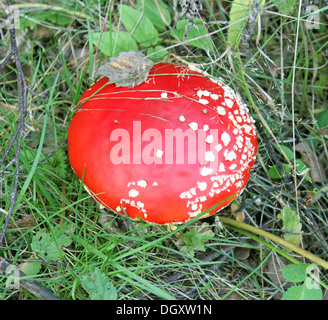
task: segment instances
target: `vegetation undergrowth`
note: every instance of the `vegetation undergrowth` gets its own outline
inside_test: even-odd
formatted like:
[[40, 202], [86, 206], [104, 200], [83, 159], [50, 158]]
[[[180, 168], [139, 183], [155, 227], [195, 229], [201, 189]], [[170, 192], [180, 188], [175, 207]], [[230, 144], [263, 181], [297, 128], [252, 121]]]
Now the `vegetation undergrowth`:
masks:
[[[19, 158], [20, 170], [17, 198], [10, 223], [0, 250], [0, 257], [13, 267], [0, 270], [0, 299], [36, 299], [35, 295], [23, 287], [23, 280], [35, 280], [54, 295], [65, 300], [122, 299], [131, 300], [162, 299], [198, 300], [242, 299], [255, 300], [284, 299], [323, 299], [327, 297], [328, 225], [327, 143], [328, 133], [328, 72], [327, 1], [318, 1], [313, 5], [303, 1], [229, 1], [205, 0], [192, 15], [182, 4], [193, 1], [92, 1], [58, 1], [38, 4], [13, 1], [17, 14], [16, 37], [20, 60], [27, 83], [35, 94], [27, 92], [27, 113]], [[141, 51], [154, 61], [168, 61], [193, 65], [230, 86], [239, 92], [254, 117], [258, 134], [258, 148], [257, 161], [246, 190], [231, 205], [215, 215], [202, 219], [196, 218], [182, 225], [170, 227], [137, 222], [101, 209], [85, 190], [69, 165], [67, 154], [67, 131], [75, 107], [82, 93], [93, 83], [96, 70], [113, 56], [132, 49]], [[7, 149], [19, 124], [19, 94], [15, 62], [9, 59], [0, 70], [0, 158]], [[10, 160], [16, 158], [13, 147], [0, 166], [0, 225], [2, 228], [12, 200], [16, 167]], [[7, 25], [6, 5], [1, 3], [0, 66], [12, 48]], [[17, 281], [17, 268], [25, 273]]]

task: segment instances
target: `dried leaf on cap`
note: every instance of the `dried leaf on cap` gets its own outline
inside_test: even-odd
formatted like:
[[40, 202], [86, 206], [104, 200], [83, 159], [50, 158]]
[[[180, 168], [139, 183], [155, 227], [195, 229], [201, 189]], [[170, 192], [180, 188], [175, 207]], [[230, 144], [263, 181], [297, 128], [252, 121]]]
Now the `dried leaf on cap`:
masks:
[[153, 65], [153, 63], [150, 59], [146, 58], [144, 54], [138, 51], [132, 50], [127, 52], [121, 52], [118, 57], [111, 58], [109, 62], [100, 67], [98, 71], [95, 74], [95, 76], [103, 76], [108, 77], [111, 82], [115, 82], [116, 87], [123, 87], [132, 88], [143, 83], [148, 77], [149, 72]]

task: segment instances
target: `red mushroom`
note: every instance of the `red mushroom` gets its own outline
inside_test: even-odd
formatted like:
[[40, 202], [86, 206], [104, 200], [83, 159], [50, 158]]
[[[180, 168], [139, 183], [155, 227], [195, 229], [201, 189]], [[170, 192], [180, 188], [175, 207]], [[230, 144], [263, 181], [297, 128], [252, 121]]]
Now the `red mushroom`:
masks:
[[73, 169], [86, 188], [102, 206], [121, 214], [125, 211], [131, 219], [141, 219], [151, 223], [164, 224], [183, 223], [211, 208], [207, 215], [213, 214], [226, 206], [243, 191], [249, 179], [250, 173], [255, 161], [257, 146], [256, 130], [248, 109], [239, 96], [229, 87], [198, 72], [176, 64], [160, 63], [153, 66], [145, 82], [132, 88], [117, 87], [106, 77], [101, 78], [82, 95], [70, 125], [68, 135], [69, 160]]

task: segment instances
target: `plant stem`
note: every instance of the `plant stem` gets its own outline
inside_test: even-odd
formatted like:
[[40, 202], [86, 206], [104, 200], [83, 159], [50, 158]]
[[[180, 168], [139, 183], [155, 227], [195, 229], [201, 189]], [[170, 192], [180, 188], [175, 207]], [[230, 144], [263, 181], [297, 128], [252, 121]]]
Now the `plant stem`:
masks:
[[328, 269], [328, 262], [305, 250], [279, 237], [268, 232], [247, 224], [231, 219], [224, 217], [220, 217], [221, 222], [226, 225], [235, 227], [244, 230], [249, 231], [258, 235], [264, 237], [297, 253], [317, 264], [327, 269]]
[[252, 233], [233, 226], [232, 225], [228, 225], [227, 227], [244, 235], [252, 239], [257, 242], [262, 244], [270, 249], [271, 249], [287, 259], [294, 263], [294, 264], [301, 263], [301, 262], [284, 251], [284, 250], [277, 248], [277, 246], [257, 236]]

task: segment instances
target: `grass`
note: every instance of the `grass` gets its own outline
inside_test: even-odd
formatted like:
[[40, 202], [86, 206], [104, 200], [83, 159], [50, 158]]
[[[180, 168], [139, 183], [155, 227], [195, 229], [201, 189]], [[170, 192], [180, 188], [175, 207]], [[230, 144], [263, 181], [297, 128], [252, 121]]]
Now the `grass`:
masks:
[[[255, 230], [264, 230], [277, 237], [284, 238], [283, 221], [277, 216], [287, 205], [295, 211], [302, 226], [302, 240], [301, 247], [321, 259], [327, 261], [328, 226], [327, 222], [328, 192], [327, 110], [327, 8], [322, 0], [319, 4], [320, 29], [309, 29], [306, 24], [306, 16], [299, 8], [299, 1], [289, 14], [282, 13], [272, 2], [266, 2], [261, 17], [260, 29], [256, 28], [247, 46], [242, 43], [231, 51], [226, 52], [230, 2], [203, 1], [204, 9], [201, 14], [214, 45], [214, 51], [209, 53], [194, 46], [178, 46], [180, 42], [170, 35], [170, 28], [159, 29], [158, 45], [167, 50], [167, 57], [173, 61], [195, 63], [201, 68], [214, 76], [219, 76], [242, 95], [256, 120], [259, 142], [257, 160], [246, 191], [234, 202], [234, 206], [243, 207], [243, 221], [250, 225], [254, 233], [248, 232], [239, 224], [234, 229], [220, 223], [229, 217], [236, 221], [232, 206], [205, 220], [191, 221], [174, 229], [132, 221], [125, 217], [114, 215], [100, 208], [86, 192], [70, 167], [67, 156], [67, 130], [73, 114], [72, 110], [82, 93], [93, 83], [92, 74], [108, 58], [92, 44], [92, 33], [114, 30], [120, 18], [116, 7], [111, 7], [106, 20], [107, 1], [56, 1], [55, 8], [45, 10], [47, 1], [39, 8], [17, 1], [20, 10], [21, 28], [17, 33], [20, 55], [27, 81], [37, 95], [28, 94], [28, 114], [26, 118], [26, 135], [23, 141], [19, 160], [21, 167], [18, 196], [12, 221], [0, 250], [1, 257], [25, 271], [26, 279], [35, 280], [64, 300], [88, 300], [101, 297], [101, 287], [111, 298], [132, 300], [161, 299], [205, 300], [236, 299], [260, 300], [279, 299], [289, 286], [281, 275], [281, 269], [286, 263], [309, 262], [304, 255], [295, 253], [260, 234]], [[17, 126], [18, 93], [15, 68], [10, 62], [0, 74], [0, 152], [4, 152]], [[15, 167], [10, 165], [0, 177], [0, 226], [2, 226], [9, 206]], [[21, 288], [11, 289], [5, 284], [9, 274], [0, 276], [0, 299], [36, 299], [28, 291]], [[195, 229], [211, 231], [202, 243], [205, 248], [193, 247], [194, 257], [189, 250], [183, 250], [188, 232]], [[9, 35], [1, 28], [0, 59], [4, 58], [9, 49]], [[327, 269], [319, 267], [323, 293], [326, 294]], [[309, 178], [297, 170], [297, 160], [303, 160]], [[273, 144], [286, 147], [293, 153], [290, 157]], [[97, 289], [90, 287], [90, 278], [96, 283], [100, 278]], [[271, 166], [277, 166], [278, 176], [272, 176]], [[37, 234], [50, 241], [37, 243]], [[139, 46], [139, 50], [146, 52], [147, 48]], [[8, 159], [15, 157], [13, 150]], [[285, 172], [281, 165], [290, 168]], [[94, 270], [100, 270], [101, 277]], [[132, 6], [132, 2], [122, 1]]]

